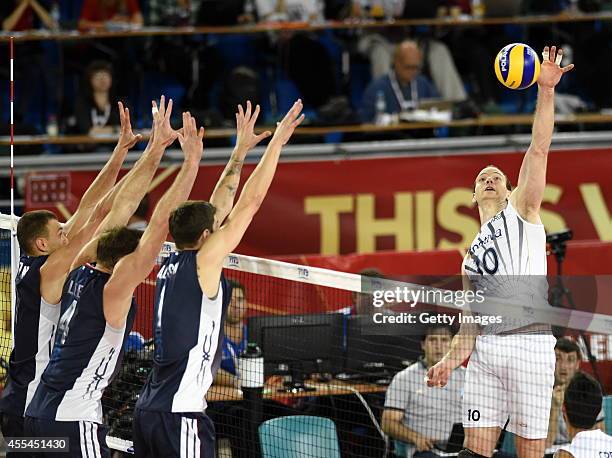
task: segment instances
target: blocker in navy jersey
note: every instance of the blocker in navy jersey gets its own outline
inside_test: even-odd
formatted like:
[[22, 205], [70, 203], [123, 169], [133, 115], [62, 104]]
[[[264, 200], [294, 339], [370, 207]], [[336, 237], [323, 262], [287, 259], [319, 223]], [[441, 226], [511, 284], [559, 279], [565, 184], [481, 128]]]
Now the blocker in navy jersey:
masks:
[[223, 325], [230, 296], [230, 290], [227, 282], [222, 274], [218, 292], [215, 298], [209, 298], [202, 292], [197, 275], [197, 251], [186, 250], [171, 254], [161, 267], [157, 277], [155, 310], [153, 319], [155, 344], [154, 367], [143, 389], [136, 405], [138, 409], [163, 412], [203, 412], [207, 406], [204, 396], [213, 381], [221, 361], [221, 342], [223, 335]]
[[37, 387], [42, 373], [48, 363], [51, 352], [53, 338], [58, 322], [60, 310], [59, 304], [52, 305], [45, 302], [40, 295], [40, 269], [49, 256], [32, 257], [23, 255], [20, 259], [16, 280], [16, 310], [14, 326], [14, 347], [10, 357], [7, 383], [2, 393], [2, 397], [0, 401], [0, 412], [14, 416], [22, 417], [27, 405], [32, 398]]
[[102, 409], [100, 400], [103, 392], [114, 376], [116, 371], [120, 366], [123, 344], [132, 327], [136, 311], [135, 303], [133, 301], [125, 326], [121, 329], [115, 329], [106, 323], [103, 307], [103, 289], [110, 277], [109, 273], [102, 272], [89, 266], [83, 266], [71, 272], [67, 279], [61, 305], [61, 316], [51, 358], [35, 394], [26, 411], [26, 416], [37, 419], [70, 422], [80, 421], [102, 423]]

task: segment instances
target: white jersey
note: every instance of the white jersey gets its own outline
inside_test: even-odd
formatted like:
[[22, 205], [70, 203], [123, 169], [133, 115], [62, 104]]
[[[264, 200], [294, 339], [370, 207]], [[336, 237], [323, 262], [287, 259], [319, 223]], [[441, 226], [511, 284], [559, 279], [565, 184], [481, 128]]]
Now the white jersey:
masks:
[[571, 444], [560, 447], [560, 450], [563, 450], [569, 453], [575, 458], [597, 458], [612, 457], [612, 436], [606, 434], [598, 429], [592, 430], [579, 432], [573, 439]]
[[[546, 256], [546, 234], [543, 225], [528, 222], [520, 216], [509, 201], [506, 207], [492, 218], [484, 223], [474, 240], [464, 261], [463, 266], [475, 290], [482, 291], [486, 297], [517, 300], [517, 305], [528, 306], [538, 306], [547, 305], [548, 285], [546, 278], [547, 271]], [[491, 310], [490, 315], [502, 315], [502, 323], [493, 323], [482, 328], [482, 334], [498, 334], [534, 324], [534, 319], [524, 315], [525, 311], [519, 309], [520, 315], [509, 313], [505, 310]]]

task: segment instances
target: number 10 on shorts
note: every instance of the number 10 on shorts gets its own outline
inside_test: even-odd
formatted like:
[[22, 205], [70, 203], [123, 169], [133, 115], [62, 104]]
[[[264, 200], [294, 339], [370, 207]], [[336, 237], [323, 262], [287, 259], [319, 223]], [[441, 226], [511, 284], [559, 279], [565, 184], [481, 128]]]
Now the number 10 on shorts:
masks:
[[476, 410], [468, 409], [468, 419], [472, 421], [479, 421], [480, 417], [480, 413], [479, 410]]

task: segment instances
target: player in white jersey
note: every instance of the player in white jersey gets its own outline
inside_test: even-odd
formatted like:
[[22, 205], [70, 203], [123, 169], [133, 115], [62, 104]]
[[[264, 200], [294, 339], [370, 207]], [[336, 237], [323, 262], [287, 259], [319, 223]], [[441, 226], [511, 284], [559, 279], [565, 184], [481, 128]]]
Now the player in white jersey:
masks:
[[[428, 386], [444, 386], [453, 370], [469, 358], [463, 402], [463, 423], [466, 431], [465, 448], [459, 454], [460, 458], [491, 457], [502, 428], [508, 422], [507, 430], [515, 434], [518, 458], [541, 458], [544, 453], [555, 367], [554, 339], [548, 325], [538, 324], [528, 316], [520, 316], [508, 311], [502, 322], [485, 326], [463, 323], [446, 356], [428, 372]], [[547, 292], [546, 273], [546, 238], [539, 212], [546, 183], [546, 167], [554, 126], [554, 91], [563, 74], [572, 69], [572, 65], [561, 68], [562, 49], [544, 48], [541, 70], [538, 80], [538, 98], [533, 126], [531, 143], [524, 157], [514, 191], [507, 177], [498, 167], [486, 166], [475, 179], [473, 201], [477, 204], [482, 225], [464, 260], [462, 271], [465, 287], [481, 290], [485, 297], [509, 298], [520, 305], [537, 306], [546, 303]]]
[[555, 458], [608, 458], [612, 456], [612, 436], [606, 434], [599, 429], [596, 424], [602, 401], [602, 390], [598, 382], [590, 376], [579, 371], [571, 380], [565, 392], [563, 407], [563, 414], [566, 422], [571, 443], [560, 448], [555, 454]]

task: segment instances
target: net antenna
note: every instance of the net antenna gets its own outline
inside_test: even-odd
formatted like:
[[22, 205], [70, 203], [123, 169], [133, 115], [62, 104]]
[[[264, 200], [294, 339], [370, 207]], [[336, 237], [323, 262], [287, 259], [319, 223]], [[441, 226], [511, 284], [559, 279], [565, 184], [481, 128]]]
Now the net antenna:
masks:
[[[10, 244], [11, 250], [11, 309], [11, 316], [15, 316], [16, 292], [16, 276], [17, 262], [19, 255], [19, 247], [17, 241], [17, 218], [15, 217], [14, 198], [14, 37], [11, 36], [9, 40], [10, 56], [10, 226], [11, 240]], [[14, 321], [12, 318], [11, 323], [11, 348], [14, 344]]]

